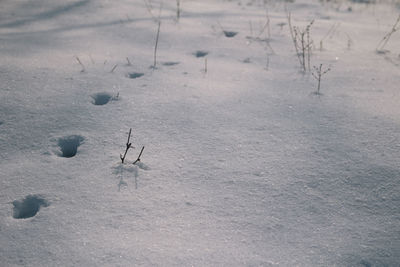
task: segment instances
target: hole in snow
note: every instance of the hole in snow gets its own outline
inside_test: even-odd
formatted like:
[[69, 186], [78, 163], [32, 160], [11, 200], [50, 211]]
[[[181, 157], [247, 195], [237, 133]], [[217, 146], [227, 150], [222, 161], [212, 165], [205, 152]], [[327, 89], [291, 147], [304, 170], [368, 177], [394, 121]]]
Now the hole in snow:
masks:
[[49, 204], [47, 200], [37, 195], [29, 195], [24, 198], [25, 199], [19, 200], [14, 200], [12, 204], [14, 205], [13, 212], [13, 218], [18, 219], [22, 219], [29, 218], [35, 216], [42, 206], [45, 207], [49, 206]]
[[231, 38], [237, 35], [238, 33], [239, 32], [229, 31], [223, 31], [224, 35], [229, 38]]
[[81, 136], [77, 135], [73, 135], [65, 137], [59, 139], [58, 144], [60, 148], [61, 153], [58, 155], [62, 157], [70, 158], [75, 156], [78, 148], [83, 141], [85, 139]]
[[162, 65], [167, 66], [172, 66], [177, 65], [180, 63], [178, 62], [166, 62], [162, 63]]
[[108, 103], [112, 98], [112, 95], [108, 93], [98, 93], [91, 96], [93, 99], [92, 103], [95, 105], [104, 105]]
[[144, 74], [145, 73], [140, 73], [134, 72], [132, 73], [128, 73], [128, 78], [133, 79], [135, 79], [143, 76]]
[[204, 57], [210, 53], [206, 51], [199, 51], [201, 50], [197, 51], [194, 53], [192, 54], [195, 55], [197, 58]]
[[367, 267], [371, 267], [373, 265], [371, 263], [365, 260], [363, 260], [360, 262], [361, 266]]

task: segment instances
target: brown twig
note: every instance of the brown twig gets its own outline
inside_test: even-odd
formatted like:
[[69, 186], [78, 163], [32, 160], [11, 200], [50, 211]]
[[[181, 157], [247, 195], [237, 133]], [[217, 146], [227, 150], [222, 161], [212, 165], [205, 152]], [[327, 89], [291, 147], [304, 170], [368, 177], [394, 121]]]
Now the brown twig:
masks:
[[123, 157], [121, 153], [120, 156], [120, 158], [123, 164], [128, 151], [131, 147], [132, 143], [130, 143], [131, 130], [133, 129], [130, 128], [128, 136], [128, 139], [126, 145], [126, 149], [124, 154]]
[[141, 161], [141, 159], [140, 158], [143, 152], [144, 148], [144, 146], [143, 146], [138, 157], [137, 158], [132, 164], [135, 165], [136, 163]]

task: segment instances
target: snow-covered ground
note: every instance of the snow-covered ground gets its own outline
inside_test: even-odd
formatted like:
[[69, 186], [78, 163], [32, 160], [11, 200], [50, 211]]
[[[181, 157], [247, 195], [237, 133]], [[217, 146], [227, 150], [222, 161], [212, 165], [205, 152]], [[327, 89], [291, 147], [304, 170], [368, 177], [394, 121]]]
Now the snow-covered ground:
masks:
[[[375, 51], [379, 42], [390, 31], [400, 12], [399, 2], [358, 3], [347, 1], [335, 1], [181, 0], [181, 19], [176, 18], [176, 0], [134, 0], [76, 0], [56, 1], [2, 0], [0, 8], [0, 266], [365, 266], [400, 266], [400, 32], [393, 34], [382, 52]], [[303, 29], [314, 19], [310, 34], [313, 44], [310, 65], [332, 69], [322, 77], [321, 95], [314, 94], [317, 84], [310, 72], [301, 71], [288, 27], [287, 12], [291, 13], [292, 25]], [[151, 69], [159, 18], [161, 23], [157, 54], [157, 67]], [[119, 158], [124, 151], [130, 127], [132, 145], [124, 165]], [[139, 164], [132, 165], [142, 146], [146, 146]], [[238, 33], [232, 37], [226, 37], [224, 31]]]

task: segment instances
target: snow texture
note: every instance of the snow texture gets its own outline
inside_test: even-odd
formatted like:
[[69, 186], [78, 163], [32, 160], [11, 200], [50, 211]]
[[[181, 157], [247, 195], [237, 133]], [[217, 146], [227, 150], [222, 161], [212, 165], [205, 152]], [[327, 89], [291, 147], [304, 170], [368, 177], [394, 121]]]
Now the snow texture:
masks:
[[[0, 232], [0, 266], [348, 266], [400, 266], [400, 57], [400, 33], [393, 33], [384, 48], [376, 50], [379, 43], [392, 28], [400, 11], [398, 1], [236, 0], [180, 0], [180, 17], [177, 19], [176, 1], [146, 0], [64, 0], [2, 0], [0, 11]], [[291, 24], [301, 31], [314, 19], [310, 32], [310, 67], [323, 65], [323, 69], [331, 68], [321, 79], [321, 94], [316, 96], [317, 84], [306, 63], [306, 72], [301, 69], [289, 30], [287, 11], [291, 13]], [[132, 144], [122, 165], [119, 155], [124, 153], [130, 127]], [[159, 20], [161, 24], [154, 69], [155, 43]], [[144, 145], [140, 161], [133, 165]]]

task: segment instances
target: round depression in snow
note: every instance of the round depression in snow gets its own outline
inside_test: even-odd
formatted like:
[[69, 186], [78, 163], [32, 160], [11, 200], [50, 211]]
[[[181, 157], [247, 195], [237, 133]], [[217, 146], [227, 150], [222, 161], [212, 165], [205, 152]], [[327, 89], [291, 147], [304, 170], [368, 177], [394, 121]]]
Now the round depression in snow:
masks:
[[18, 219], [24, 219], [33, 217], [37, 214], [41, 207], [45, 207], [49, 206], [49, 204], [47, 200], [42, 197], [38, 195], [29, 195], [24, 198], [25, 199], [17, 200], [13, 201], [12, 203], [14, 207], [13, 210], [13, 218]]
[[112, 94], [106, 93], [97, 93], [91, 96], [93, 105], [104, 105], [108, 103], [108, 102], [112, 100]]

